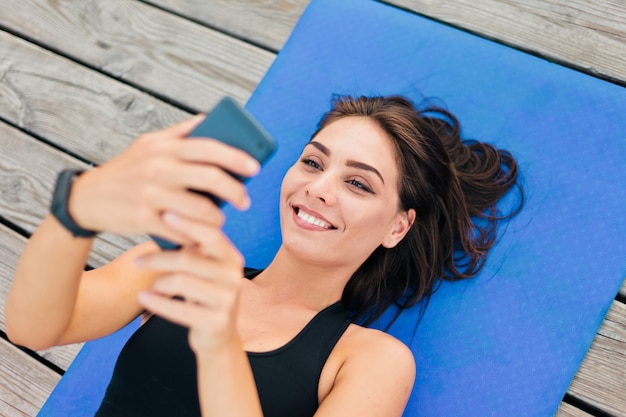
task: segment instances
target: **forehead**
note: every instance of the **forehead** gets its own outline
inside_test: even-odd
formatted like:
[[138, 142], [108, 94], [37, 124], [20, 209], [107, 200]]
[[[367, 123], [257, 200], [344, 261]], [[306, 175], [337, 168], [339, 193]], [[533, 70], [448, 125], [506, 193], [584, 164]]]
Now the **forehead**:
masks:
[[397, 171], [397, 160], [394, 146], [392, 140], [384, 130], [373, 120], [367, 117], [359, 116], [351, 116], [342, 118], [332, 122], [321, 130], [313, 139], [330, 149], [332, 155], [347, 159], [370, 164], [380, 170], [387, 170], [394, 175]]

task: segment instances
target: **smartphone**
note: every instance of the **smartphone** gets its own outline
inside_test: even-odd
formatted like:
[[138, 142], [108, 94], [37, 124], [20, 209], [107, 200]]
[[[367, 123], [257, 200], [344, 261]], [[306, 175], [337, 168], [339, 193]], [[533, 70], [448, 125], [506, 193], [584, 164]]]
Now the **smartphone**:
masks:
[[[188, 135], [188, 139], [201, 138], [212, 138], [234, 147], [241, 149], [249, 154], [262, 164], [273, 154], [275, 147], [275, 142], [269, 134], [257, 120], [243, 107], [230, 97], [224, 97], [206, 117], [200, 125], [196, 127], [192, 133]], [[163, 250], [173, 250], [181, 247], [177, 244], [154, 236], [150, 236]], [[224, 201], [208, 193], [192, 190], [206, 196], [220, 207], [224, 205]], [[231, 173], [234, 177], [243, 182], [248, 179]]]

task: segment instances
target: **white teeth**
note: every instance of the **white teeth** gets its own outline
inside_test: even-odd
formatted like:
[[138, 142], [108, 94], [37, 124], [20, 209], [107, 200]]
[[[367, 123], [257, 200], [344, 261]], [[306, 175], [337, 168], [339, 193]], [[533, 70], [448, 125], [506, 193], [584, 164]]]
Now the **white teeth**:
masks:
[[306, 213], [301, 210], [297, 210], [297, 216], [306, 222], [310, 224], [329, 229], [333, 226], [321, 220]]

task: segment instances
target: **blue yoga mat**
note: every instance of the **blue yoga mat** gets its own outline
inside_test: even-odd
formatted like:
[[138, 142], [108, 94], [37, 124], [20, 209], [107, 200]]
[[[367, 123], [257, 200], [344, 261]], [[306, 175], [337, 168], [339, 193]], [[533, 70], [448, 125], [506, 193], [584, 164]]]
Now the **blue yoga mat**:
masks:
[[[280, 243], [277, 209], [280, 180], [312, 133], [320, 116], [329, 108], [331, 94], [405, 95], [420, 103], [425, 97], [445, 106], [460, 118], [465, 137], [485, 140], [513, 152], [520, 164], [528, 196], [524, 211], [507, 225], [483, 272], [476, 279], [444, 284], [436, 293], [415, 333], [419, 306], [403, 313], [390, 332], [411, 347], [417, 363], [417, 379], [405, 416], [553, 416], [626, 275], [626, 178], [626, 89], [395, 8], [368, 0], [313, 0], [247, 106], [279, 141], [278, 153], [260, 175], [248, 184], [254, 207], [245, 214], [227, 207], [227, 232], [246, 257], [249, 267], [263, 267], [271, 260]], [[43, 408], [40, 416], [91, 416], [101, 400], [117, 353], [133, 328], [128, 328], [113, 336], [86, 344]], [[388, 314], [375, 324], [384, 327]]]

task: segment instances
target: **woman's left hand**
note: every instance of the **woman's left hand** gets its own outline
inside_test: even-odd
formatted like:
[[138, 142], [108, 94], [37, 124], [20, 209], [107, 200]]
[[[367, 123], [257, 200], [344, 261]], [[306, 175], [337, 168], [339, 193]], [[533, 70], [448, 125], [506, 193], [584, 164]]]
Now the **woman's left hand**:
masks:
[[162, 251], [147, 255], [137, 260], [137, 266], [142, 269], [160, 271], [164, 274], [156, 279], [151, 290], [141, 293], [139, 297], [140, 303], [149, 311], [175, 323], [189, 328], [189, 343], [195, 354], [216, 352], [231, 345], [237, 338], [236, 319], [240, 287], [243, 280], [243, 257], [218, 227], [199, 227], [181, 217], [166, 212], [163, 219], [168, 225], [177, 231], [190, 237], [196, 244], [173, 251]]

